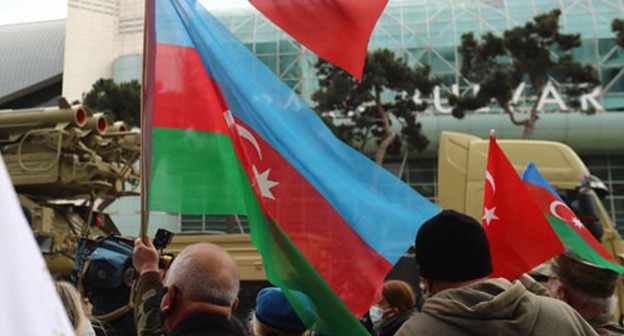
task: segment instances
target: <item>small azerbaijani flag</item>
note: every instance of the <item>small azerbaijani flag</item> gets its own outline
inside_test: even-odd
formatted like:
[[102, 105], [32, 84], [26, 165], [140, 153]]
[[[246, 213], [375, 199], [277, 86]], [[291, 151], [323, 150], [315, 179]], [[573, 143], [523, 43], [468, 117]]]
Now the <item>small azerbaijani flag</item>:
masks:
[[550, 224], [564, 245], [571, 249], [584, 259], [597, 265], [610, 269], [619, 273], [623, 273], [624, 269], [595, 238], [574, 213], [565, 203], [540, 172], [535, 164], [531, 162], [527, 167], [522, 177], [529, 192], [542, 210]]
[[150, 174], [148, 209], [187, 214], [239, 214], [248, 216], [254, 243], [262, 255], [269, 281], [283, 289], [289, 301], [307, 326], [320, 332], [335, 335], [362, 335], [367, 333], [358, 320], [380, 297], [383, 280], [388, 272], [413, 242], [418, 229], [424, 221], [439, 212], [439, 208], [391, 174], [337, 139], [309, 107], [195, 0], [148, 0], [146, 8], [146, 32], [144, 94], [144, 149], [152, 158], [145, 163]]

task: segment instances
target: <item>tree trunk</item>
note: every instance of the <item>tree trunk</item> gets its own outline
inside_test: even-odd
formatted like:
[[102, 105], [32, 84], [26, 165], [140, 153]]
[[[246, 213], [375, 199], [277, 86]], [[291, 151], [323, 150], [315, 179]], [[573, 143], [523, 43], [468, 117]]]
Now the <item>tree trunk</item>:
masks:
[[535, 126], [535, 121], [538, 119], [533, 120], [533, 118], [527, 120], [527, 125], [526, 123], [525, 128], [523, 134], [523, 139], [527, 140], [530, 139], [531, 139]]
[[537, 98], [535, 102], [530, 111], [529, 118], [524, 120], [516, 120], [516, 112], [512, 111], [509, 105], [509, 102], [505, 103], [499, 102], [505, 113], [508, 114], [513, 125], [520, 126], [524, 127], [523, 135], [522, 139], [531, 139], [532, 135], [535, 128], [535, 124], [539, 117], [537, 110], [541, 97], [543, 89], [542, 85], [538, 91]]
[[537, 91], [537, 98], [534, 104], [531, 109], [529, 119], [527, 119], [523, 135], [523, 139], [531, 139], [535, 126], [536, 121], [539, 119], [537, 108], [540, 102], [543, 91], [544, 85], [536, 85], [538, 90]]
[[500, 104], [502, 107], [505, 113], [508, 114], [512, 123], [513, 124], [517, 126], [525, 126], [525, 128], [528, 121], [529, 120], [517, 120], [516, 117], [515, 112], [510, 109], [509, 103]]
[[376, 164], [382, 165], [384, 160], [385, 154], [387, 150], [390, 145], [394, 140], [396, 138], [396, 134], [392, 131], [387, 111], [385, 111], [381, 102], [380, 92], [380, 88], [377, 86], [375, 86], [375, 100], [376, 106], [383, 124], [384, 131], [385, 133], [385, 137], [380, 144], [377, 149], [375, 157]]

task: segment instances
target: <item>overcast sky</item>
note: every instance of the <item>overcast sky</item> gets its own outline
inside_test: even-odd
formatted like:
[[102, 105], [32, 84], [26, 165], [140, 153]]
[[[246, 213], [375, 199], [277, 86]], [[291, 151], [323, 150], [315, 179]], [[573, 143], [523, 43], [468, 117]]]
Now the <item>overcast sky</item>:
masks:
[[[0, 0], [0, 25], [29, 22], [52, 20], [66, 18], [67, 12], [67, 0]], [[233, 8], [250, 6], [247, 0], [199, 0], [207, 9], [220, 8]]]

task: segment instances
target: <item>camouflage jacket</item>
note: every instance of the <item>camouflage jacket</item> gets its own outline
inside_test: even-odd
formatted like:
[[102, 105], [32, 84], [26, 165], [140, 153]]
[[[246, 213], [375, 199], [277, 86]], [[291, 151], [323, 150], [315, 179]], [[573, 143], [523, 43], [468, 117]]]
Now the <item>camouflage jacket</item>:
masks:
[[147, 272], [140, 276], [138, 282], [134, 300], [135, 304], [134, 313], [138, 336], [160, 336], [165, 335], [161, 328], [161, 321], [160, 306], [162, 299], [162, 281], [158, 272]]
[[607, 314], [602, 314], [604, 315], [599, 315], [592, 318], [587, 321], [597, 333], [601, 336], [607, 336], [624, 335], [624, 328], [620, 325], [614, 322], [614, 316]]

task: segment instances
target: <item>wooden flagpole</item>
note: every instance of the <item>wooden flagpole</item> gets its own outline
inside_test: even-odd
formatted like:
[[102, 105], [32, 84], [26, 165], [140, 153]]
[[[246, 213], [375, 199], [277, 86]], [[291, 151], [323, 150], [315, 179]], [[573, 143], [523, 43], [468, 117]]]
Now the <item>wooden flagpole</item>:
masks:
[[140, 198], [140, 238], [146, 239], [148, 228], [148, 219], [149, 219], [147, 206], [148, 186], [148, 174], [147, 170], [149, 166], [146, 161], [150, 159], [147, 154], [147, 149], [151, 145], [147, 142], [150, 140], [149, 134], [151, 131], [147, 122], [146, 113], [146, 98], [150, 94], [148, 82], [149, 59], [150, 37], [149, 31], [153, 15], [154, 5], [153, 0], [145, 0], [143, 43], [143, 70], [140, 120], [141, 126], [141, 147], [140, 170], [140, 183], [141, 187]]

